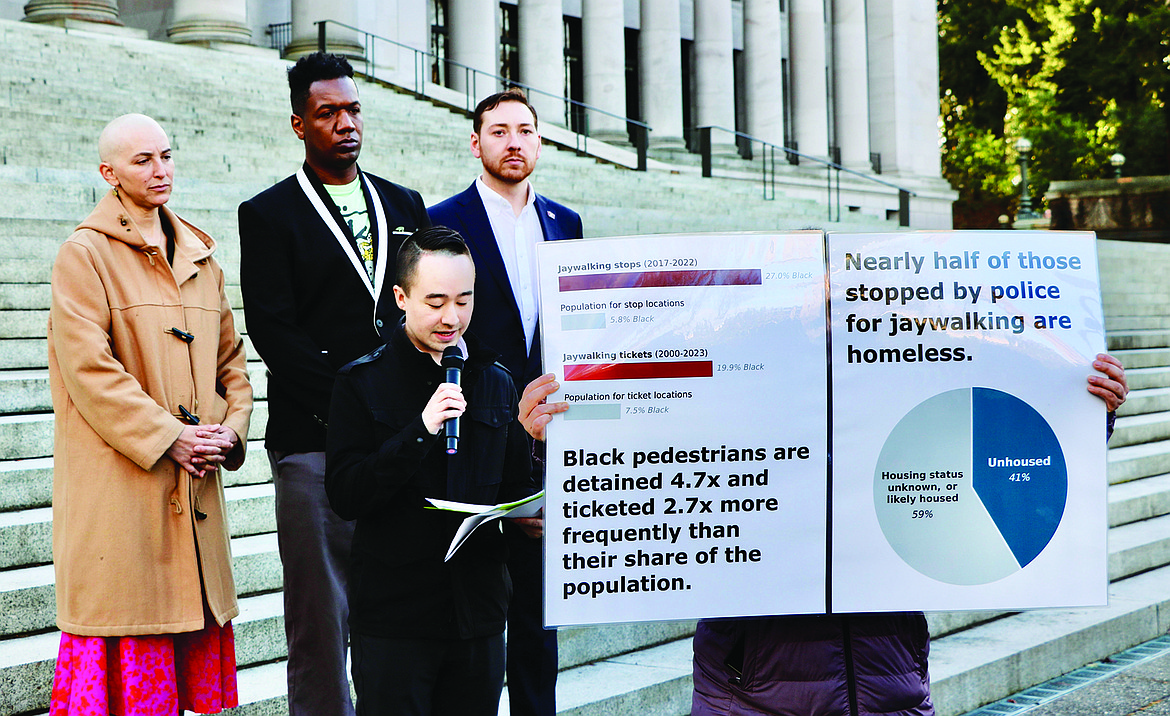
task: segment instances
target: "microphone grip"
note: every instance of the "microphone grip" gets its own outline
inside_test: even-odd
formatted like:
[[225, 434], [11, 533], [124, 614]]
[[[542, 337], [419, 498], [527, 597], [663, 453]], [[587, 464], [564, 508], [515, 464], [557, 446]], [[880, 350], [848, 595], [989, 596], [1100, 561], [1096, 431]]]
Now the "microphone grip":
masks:
[[[454, 417], [446, 420], [444, 424], [446, 439], [446, 452], [452, 455], [458, 453], [458, 443], [460, 430], [459, 417]], [[460, 385], [461, 377], [461, 369], [456, 367], [448, 367], [446, 370], [446, 382]]]

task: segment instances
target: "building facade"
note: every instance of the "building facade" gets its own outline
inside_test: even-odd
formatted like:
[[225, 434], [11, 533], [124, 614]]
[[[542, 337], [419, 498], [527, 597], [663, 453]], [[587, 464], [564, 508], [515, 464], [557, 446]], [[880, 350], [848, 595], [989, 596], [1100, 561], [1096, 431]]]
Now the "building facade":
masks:
[[[931, 205], [932, 220], [913, 225], [949, 229], [952, 192], [940, 175], [937, 17], [936, 0], [121, 0], [30, 0], [21, 10], [24, 21], [121, 24], [146, 30], [153, 39], [206, 44], [236, 43], [273, 47], [289, 58], [313, 51], [318, 46], [317, 21], [329, 19], [329, 49], [366, 60], [375, 52], [364, 32], [396, 42], [375, 50], [379, 76], [427, 74], [426, 80], [461, 91], [471, 79], [466, 67], [533, 87], [532, 100], [544, 121], [574, 127], [587, 120], [588, 135], [620, 144], [629, 140], [627, 118], [649, 124], [652, 156], [697, 149], [696, 127], [709, 126], [730, 130], [910, 188]], [[735, 135], [717, 129], [712, 132], [717, 151], [735, 152]], [[584, 119], [555, 97], [568, 97], [593, 107]], [[495, 89], [495, 84], [474, 89], [482, 96]], [[432, 53], [424, 61], [406, 48]]]

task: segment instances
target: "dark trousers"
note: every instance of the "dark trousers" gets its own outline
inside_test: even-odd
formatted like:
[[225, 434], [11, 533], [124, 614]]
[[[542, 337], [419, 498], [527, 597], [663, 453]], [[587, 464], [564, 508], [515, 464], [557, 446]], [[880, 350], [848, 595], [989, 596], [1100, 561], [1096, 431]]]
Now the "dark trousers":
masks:
[[509, 542], [508, 565], [513, 584], [513, 594], [508, 613], [507, 644], [507, 683], [511, 716], [556, 716], [555, 693], [558, 664], [557, 631], [543, 629], [542, 600], [542, 541], [528, 537], [509, 523], [503, 526]]
[[352, 673], [357, 695], [357, 716], [497, 716], [504, 677], [504, 634], [472, 639], [398, 639], [352, 634]]
[[350, 716], [354, 714], [346, 668], [348, 628], [347, 573], [355, 523], [342, 520], [330, 509], [324, 487], [325, 454], [321, 452], [307, 453], [268, 452], [274, 475], [279, 550], [283, 566], [284, 621], [288, 648], [288, 704], [290, 716]]

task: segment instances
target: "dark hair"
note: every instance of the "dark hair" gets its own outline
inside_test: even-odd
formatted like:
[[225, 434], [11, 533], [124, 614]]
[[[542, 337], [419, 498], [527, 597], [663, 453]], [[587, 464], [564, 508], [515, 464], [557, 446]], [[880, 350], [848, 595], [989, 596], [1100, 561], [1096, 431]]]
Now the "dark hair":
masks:
[[503, 102], [513, 101], [521, 103], [532, 112], [534, 128], [538, 126], [537, 110], [531, 105], [523, 91], [519, 88], [514, 87], [507, 90], [489, 96], [479, 102], [474, 111], [473, 120], [473, 131], [478, 135], [482, 127], [484, 114], [496, 108]]
[[288, 68], [287, 73], [290, 91], [290, 100], [293, 114], [303, 116], [310, 93], [310, 87], [316, 81], [337, 79], [343, 77], [353, 78], [354, 71], [348, 60], [343, 56], [321, 52], [317, 52], [300, 57], [293, 66]]
[[471, 257], [470, 250], [461, 235], [455, 230], [442, 226], [435, 226], [415, 231], [403, 242], [398, 251], [396, 261], [395, 282], [404, 292], [409, 293], [409, 285], [413, 280], [417, 265], [424, 253], [442, 253], [453, 256], [465, 255]]

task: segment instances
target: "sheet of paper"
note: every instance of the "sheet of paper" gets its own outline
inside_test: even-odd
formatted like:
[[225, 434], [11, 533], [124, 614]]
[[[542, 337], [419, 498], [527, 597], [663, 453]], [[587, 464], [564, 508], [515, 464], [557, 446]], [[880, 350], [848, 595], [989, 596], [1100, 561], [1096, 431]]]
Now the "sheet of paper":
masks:
[[1087, 233], [988, 231], [864, 235], [829, 234], [833, 362], [833, 504], [832, 607], [835, 611], [1001, 609], [1106, 604], [1108, 581], [1104, 403], [1085, 390], [1093, 356], [1105, 349], [1094, 235]]
[[538, 516], [544, 506], [544, 491], [518, 501], [491, 506], [457, 502], [431, 498], [426, 499], [436, 509], [470, 514], [464, 519], [453, 538], [443, 561], [448, 561], [475, 530], [484, 524], [500, 518], [521, 518]]
[[544, 367], [561, 378], [562, 390], [552, 398], [572, 403], [548, 428], [545, 594], [546, 623], [552, 625], [821, 611], [825, 608], [826, 490], [826, 370], [823, 236], [818, 231], [781, 234], [693, 235], [551, 242], [539, 245]]

